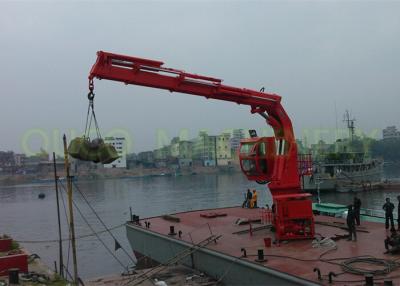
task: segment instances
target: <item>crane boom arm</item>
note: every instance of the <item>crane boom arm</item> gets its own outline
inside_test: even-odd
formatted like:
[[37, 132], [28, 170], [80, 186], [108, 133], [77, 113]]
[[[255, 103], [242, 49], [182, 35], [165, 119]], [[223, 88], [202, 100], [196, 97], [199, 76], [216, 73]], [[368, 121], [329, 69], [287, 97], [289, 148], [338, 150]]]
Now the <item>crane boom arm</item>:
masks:
[[[103, 79], [122, 82], [128, 84], [144, 86], [200, 96], [210, 99], [222, 100], [250, 106], [251, 112], [260, 114], [273, 129], [276, 138], [281, 144], [276, 148], [279, 150], [274, 158], [274, 162], [273, 171], [267, 170], [273, 175], [268, 175], [268, 180], [272, 180], [270, 187], [271, 191], [277, 190], [281, 191], [299, 192], [299, 180], [297, 166], [297, 147], [291, 121], [281, 104], [281, 97], [277, 95], [244, 88], [239, 88], [222, 84], [222, 80], [220, 79], [189, 73], [180, 70], [164, 67], [164, 62], [98, 51], [97, 54], [97, 59], [90, 72], [89, 77], [89, 89], [93, 90], [93, 82], [94, 78]], [[251, 174], [247, 172], [247, 177], [252, 178]], [[257, 180], [254, 176], [253, 180]]]
[[93, 80], [94, 78], [105, 79], [122, 82], [128, 84], [138, 85], [167, 90], [171, 92], [177, 92], [201, 96], [210, 99], [214, 99], [234, 102], [238, 104], [249, 105], [252, 113], [260, 113], [274, 129], [276, 138], [284, 138], [288, 141], [294, 140], [293, 132], [291, 122], [281, 105], [281, 97], [277, 95], [249, 89], [234, 87], [222, 84], [222, 80], [210, 77], [187, 73], [181, 70], [174, 69], [163, 67], [164, 62], [121, 55], [100, 51], [99, 50], [97, 60], [90, 72], [89, 79]]

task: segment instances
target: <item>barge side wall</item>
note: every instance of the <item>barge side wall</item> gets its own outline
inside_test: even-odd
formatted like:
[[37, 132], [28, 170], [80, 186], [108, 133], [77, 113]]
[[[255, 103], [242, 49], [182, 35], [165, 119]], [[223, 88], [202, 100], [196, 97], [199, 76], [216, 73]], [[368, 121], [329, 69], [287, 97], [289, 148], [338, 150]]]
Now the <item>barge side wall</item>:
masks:
[[[180, 261], [180, 263], [186, 266], [194, 268], [218, 280], [219, 278], [226, 285], [320, 285], [316, 283], [269, 268], [265, 266], [205, 248], [200, 248]], [[192, 247], [190, 243], [151, 231], [128, 223], [126, 226], [128, 240], [133, 250], [161, 263], [165, 263], [175, 256]], [[223, 236], [219, 239], [223, 240]]]

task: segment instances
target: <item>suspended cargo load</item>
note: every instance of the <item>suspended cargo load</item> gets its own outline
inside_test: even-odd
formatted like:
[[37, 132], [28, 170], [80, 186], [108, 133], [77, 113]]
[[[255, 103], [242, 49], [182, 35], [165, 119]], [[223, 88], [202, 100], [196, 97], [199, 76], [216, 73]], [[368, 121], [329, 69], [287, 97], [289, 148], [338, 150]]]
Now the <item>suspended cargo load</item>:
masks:
[[[88, 95], [89, 103], [86, 121], [85, 131], [83, 137], [77, 137], [71, 141], [68, 147], [68, 151], [69, 155], [76, 159], [90, 162], [107, 164], [111, 163], [120, 157], [118, 153], [114, 147], [110, 144], [104, 142], [101, 136], [100, 131], [94, 110], [94, 106], [93, 99], [94, 101], [93, 85], [89, 85], [89, 89], [90, 91]], [[90, 141], [90, 131], [93, 122], [97, 137]]]
[[68, 147], [68, 154], [72, 157], [78, 159], [80, 159], [80, 150], [82, 145], [84, 141], [84, 138], [78, 137], [72, 140], [71, 141]]
[[99, 148], [99, 157], [100, 161], [104, 164], [109, 164], [116, 160], [120, 157], [114, 146], [111, 145], [111, 144], [103, 143]]
[[89, 162], [108, 164], [114, 161], [119, 158], [119, 156], [115, 148], [110, 144], [105, 143], [101, 138], [97, 138], [91, 141], [86, 137], [77, 137], [71, 141], [68, 148], [68, 152], [70, 156], [76, 159], [84, 161], [91, 161]]

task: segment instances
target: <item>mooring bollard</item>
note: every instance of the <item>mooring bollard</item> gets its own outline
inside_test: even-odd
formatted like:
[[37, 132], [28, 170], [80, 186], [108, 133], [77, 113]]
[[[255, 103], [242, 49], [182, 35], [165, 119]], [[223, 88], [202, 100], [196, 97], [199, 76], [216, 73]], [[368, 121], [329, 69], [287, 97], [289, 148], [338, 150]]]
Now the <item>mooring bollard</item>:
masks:
[[368, 274], [366, 275], [365, 276], [365, 285], [368, 286], [372, 286], [374, 285], [374, 281], [373, 276], [372, 274]]
[[259, 262], [265, 262], [266, 260], [264, 257], [264, 250], [262, 249], [258, 249], [257, 257], [256, 261]]
[[168, 235], [176, 235], [176, 233], [174, 227], [175, 226], [170, 226], [170, 231]]
[[393, 286], [393, 284], [392, 280], [384, 280], [384, 284], [382, 285], [387, 286]]

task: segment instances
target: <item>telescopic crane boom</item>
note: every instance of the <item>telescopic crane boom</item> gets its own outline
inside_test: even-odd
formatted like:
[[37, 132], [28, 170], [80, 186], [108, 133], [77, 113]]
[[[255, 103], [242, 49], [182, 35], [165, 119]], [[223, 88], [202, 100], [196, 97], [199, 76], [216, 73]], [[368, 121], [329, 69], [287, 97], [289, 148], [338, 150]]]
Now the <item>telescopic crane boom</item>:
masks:
[[272, 194], [274, 202], [274, 219], [273, 223], [275, 227], [277, 240], [286, 239], [309, 238], [314, 236], [314, 223], [310, 198], [309, 194], [301, 193], [299, 172], [297, 147], [291, 121], [281, 104], [281, 97], [275, 94], [266, 93], [263, 89], [259, 91], [243, 88], [239, 88], [222, 84], [222, 79], [188, 73], [180, 70], [164, 67], [164, 62], [98, 51], [97, 59], [89, 74], [89, 99], [93, 100], [94, 78], [123, 82], [128, 84], [144, 86], [200, 96], [210, 99], [222, 100], [250, 106], [251, 113], [259, 113], [273, 129], [275, 137], [258, 137], [253, 133], [251, 138], [241, 140], [239, 155], [241, 169], [248, 179], [262, 183], [269, 183], [269, 188]]
[[97, 60], [90, 71], [89, 80], [90, 89], [93, 90], [93, 78], [104, 79], [122, 82], [126, 84], [138, 85], [167, 90], [171, 92], [177, 92], [201, 96], [206, 98], [233, 102], [250, 106], [252, 113], [259, 113], [274, 130], [275, 140], [260, 137], [245, 140], [242, 144], [240, 155], [242, 170], [250, 180], [261, 182], [270, 182], [269, 187], [272, 193], [297, 193], [301, 190], [297, 162], [297, 147], [291, 121], [281, 104], [281, 97], [275, 94], [224, 85], [220, 79], [188, 73], [181, 70], [163, 67], [164, 62], [98, 51]]

